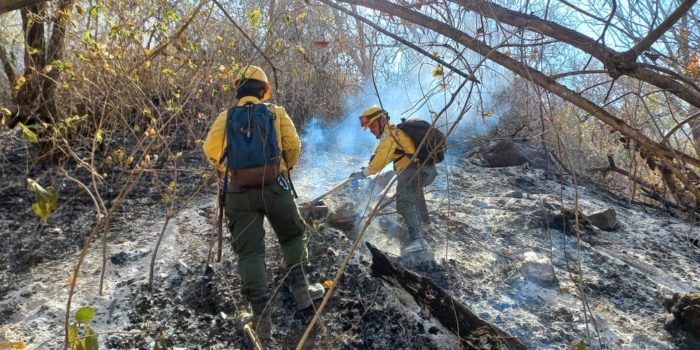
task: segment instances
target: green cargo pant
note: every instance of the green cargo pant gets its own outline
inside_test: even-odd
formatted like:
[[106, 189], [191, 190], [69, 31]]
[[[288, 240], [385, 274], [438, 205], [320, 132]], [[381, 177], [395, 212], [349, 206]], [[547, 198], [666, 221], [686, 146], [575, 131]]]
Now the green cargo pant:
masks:
[[265, 260], [265, 248], [263, 218], [267, 217], [276, 235], [283, 252], [285, 265], [287, 269], [297, 264], [308, 265], [308, 256], [306, 244], [305, 224], [300, 215], [290, 189], [284, 189], [278, 180], [266, 186], [242, 189], [230, 184], [226, 195], [225, 212], [228, 219], [228, 226], [233, 239], [232, 246], [239, 259], [238, 266], [241, 279], [241, 294], [252, 303], [269, 300], [269, 294]]
[[422, 238], [422, 232], [416, 202], [419, 185], [424, 187], [430, 185], [438, 174], [435, 165], [426, 165], [420, 166], [414, 163], [406, 167], [398, 174], [396, 196], [396, 207], [398, 212], [403, 218], [408, 230], [408, 241]]

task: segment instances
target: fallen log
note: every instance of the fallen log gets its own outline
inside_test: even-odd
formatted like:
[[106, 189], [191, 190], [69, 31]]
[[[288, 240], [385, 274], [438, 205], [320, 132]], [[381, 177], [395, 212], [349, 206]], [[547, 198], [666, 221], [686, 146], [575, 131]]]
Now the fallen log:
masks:
[[458, 336], [465, 349], [492, 349], [515, 350], [526, 349], [525, 345], [516, 338], [493, 325], [481, 319], [434, 282], [430, 279], [407, 269], [401, 266], [396, 258], [389, 257], [370, 243], [366, 243], [373, 257], [372, 270], [374, 274], [384, 278], [388, 283], [397, 284], [413, 296], [416, 302], [430, 312], [431, 316], [438, 320], [441, 324]]

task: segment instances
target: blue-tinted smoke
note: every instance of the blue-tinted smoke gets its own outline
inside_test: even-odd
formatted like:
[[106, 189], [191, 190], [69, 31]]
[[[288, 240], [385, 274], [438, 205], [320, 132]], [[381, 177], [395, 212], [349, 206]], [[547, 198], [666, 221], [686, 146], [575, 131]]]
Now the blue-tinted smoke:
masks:
[[[370, 81], [358, 94], [348, 97], [346, 104], [346, 115], [338, 122], [324, 125], [322, 116], [313, 117], [304, 127], [302, 135], [302, 154], [298, 168], [303, 170], [313, 196], [322, 193], [326, 189], [343, 180], [352, 172], [366, 166], [378, 142], [368, 129], [364, 129], [360, 126], [359, 117], [362, 111], [372, 105], [380, 105], [373, 85]], [[433, 117], [444, 107], [451, 97], [451, 92], [456, 89], [461, 81], [454, 78], [445, 80], [433, 77], [430, 70], [414, 75], [407, 75], [389, 84], [379, 85], [381, 105], [389, 114], [391, 123], [399, 124], [401, 118], [415, 117], [431, 122]], [[481, 117], [481, 109], [470, 107], [448, 139], [448, 159], [456, 159], [465, 148], [461, 146], [467, 138], [482, 134], [493, 128], [498, 120], [495, 114], [486, 119]], [[456, 123], [457, 117], [465, 108], [467, 103], [471, 106], [478, 104], [474, 96], [469, 100], [466, 92], [462, 92], [447, 111], [440, 116], [437, 125], [444, 133]], [[439, 87], [445, 81], [446, 89]], [[385, 170], [392, 169], [389, 164]]]

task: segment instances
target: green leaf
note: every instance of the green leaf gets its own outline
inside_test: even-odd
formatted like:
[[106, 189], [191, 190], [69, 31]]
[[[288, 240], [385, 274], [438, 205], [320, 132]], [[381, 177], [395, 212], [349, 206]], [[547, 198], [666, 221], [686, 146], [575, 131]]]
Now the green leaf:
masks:
[[114, 156], [117, 162], [121, 164], [126, 158], [126, 154], [124, 149], [120, 148], [121, 149], [117, 149], [114, 153]]
[[34, 48], [28, 45], [27, 50], [30, 55], [38, 54], [37, 53], [41, 52], [41, 50]]
[[12, 112], [8, 109], [4, 107], [0, 106], [0, 115], [8, 116], [12, 115]]
[[101, 7], [100, 5], [93, 5], [90, 10], [90, 16], [95, 17], [99, 16], [98, 15], [98, 12]]
[[84, 32], [84, 41], [89, 45], [94, 45], [96, 42], [92, 39], [90, 30], [89, 29]]
[[68, 330], [68, 339], [71, 344], [75, 341], [77, 340], [78, 334], [78, 329], [76, 324], [70, 324]]
[[252, 11], [245, 11], [246, 15], [248, 18], [250, 25], [255, 27], [260, 25], [261, 21], [261, 19], [260, 12], [261, 12], [260, 8], [256, 8]]
[[86, 326], [84, 337], [85, 350], [99, 350], [99, 348], [97, 336], [90, 326]]
[[26, 82], [27, 78], [23, 75], [24, 76], [19, 77], [17, 81], [14, 86], [15, 91], [16, 90], [19, 90]]
[[38, 142], [38, 138], [37, 134], [33, 132], [30, 128], [22, 123], [18, 123], [18, 125], [21, 129], [25, 137], [28, 140], [33, 143], [37, 143]]
[[292, 22], [292, 20], [291, 16], [287, 15], [286, 15], [284, 19], [285, 26], [290, 27]]
[[55, 67], [59, 70], [64, 70], [70, 67], [69, 66], [69, 65], [60, 60], [55, 60], [51, 62], [51, 65]]
[[27, 179], [28, 185], [28, 189], [32, 192], [34, 192], [37, 203], [32, 204], [32, 208], [37, 215], [41, 217], [42, 221], [46, 223], [50, 214], [56, 206], [58, 197], [54, 190], [49, 189], [45, 189], [32, 179]]
[[83, 344], [82, 340], [78, 339], [72, 343], [71, 346], [71, 350], [85, 350], [84, 344]]
[[77, 321], [78, 322], [82, 323], [86, 323], [93, 319], [95, 314], [95, 310], [93, 308], [89, 307], [82, 307], [76, 311], [75, 317]]
[[104, 130], [100, 129], [98, 129], [96, 133], [95, 140], [97, 143], [101, 143], [103, 142], [103, 138]]
[[589, 348], [583, 340], [580, 341], [575, 345], [574, 345], [572, 350], [586, 350]]
[[166, 12], [166, 16], [173, 21], [177, 21], [179, 18], [176, 13], [172, 10]]

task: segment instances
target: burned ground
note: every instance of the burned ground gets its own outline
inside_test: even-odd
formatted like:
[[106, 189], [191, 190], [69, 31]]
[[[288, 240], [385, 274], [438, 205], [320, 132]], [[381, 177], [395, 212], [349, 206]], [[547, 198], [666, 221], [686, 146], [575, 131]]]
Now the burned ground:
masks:
[[[471, 311], [521, 340], [528, 348], [567, 349], [572, 342], [590, 341], [594, 347], [637, 349], [691, 349], [685, 338], [664, 328], [671, 314], [663, 307], [670, 294], [697, 291], [700, 287], [696, 274], [700, 259], [697, 247], [688, 242], [698, 229], [681, 220], [649, 208], [630, 205], [591, 187], [575, 186], [564, 177], [545, 176], [542, 170], [521, 167], [481, 168], [468, 159], [458, 159], [449, 165], [440, 164], [441, 175], [426, 194], [433, 221], [425, 231], [438, 263], [436, 270], [423, 271]], [[81, 273], [72, 310], [88, 304], [98, 310], [93, 325], [106, 349], [150, 349], [161, 331], [167, 345], [184, 348], [219, 349], [239, 348], [244, 338], [236, 326], [236, 311], [240, 304], [236, 260], [226, 236], [222, 263], [213, 263], [211, 272], [204, 273], [208, 248], [215, 231], [215, 190], [209, 186], [170, 221], [157, 256], [152, 290], [147, 288], [149, 265], [157, 237], [163, 226], [165, 213], [160, 191], [146, 178], [127, 200], [110, 225], [105, 295], [98, 295], [102, 251], [93, 244]], [[68, 289], [65, 282], [95, 220], [90, 201], [69, 182], [55, 182], [63, 201], [47, 224], [40, 224], [29, 208], [33, 197], [25, 189], [26, 169], [16, 164], [5, 168], [0, 213], [2, 247], [0, 281], [0, 326], [6, 339], [24, 339], [31, 348], [61, 348], [63, 320]], [[360, 244], [320, 320], [321, 330], [316, 339], [319, 349], [394, 348], [454, 349], [459, 341], [404, 291], [371, 274], [371, 256]], [[273, 233], [268, 235], [268, 272], [274, 296], [270, 306], [274, 321], [272, 348], [294, 348], [312, 314], [295, 311], [284, 283], [285, 274]], [[309, 249], [313, 265], [308, 278], [317, 281], [331, 280], [349, 252], [358, 223], [337, 228], [320, 221], [309, 222]], [[543, 215], [574, 207], [574, 190], [579, 191], [579, 210], [586, 214], [606, 208], [615, 209], [620, 226], [613, 231], [594, 230], [582, 236], [544, 226]], [[391, 255], [397, 255], [402, 225], [392, 205], [365, 232], [365, 239]], [[557, 283], [542, 286], [520, 271], [528, 251], [549, 258]], [[313, 181], [313, 170], [300, 169], [294, 181], [298, 191], [310, 199], [319, 184]], [[357, 188], [328, 200], [329, 207], [356, 199]], [[203, 166], [197, 149], [184, 154], [185, 166]], [[187, 174], [191, 193], [199, 182], [199, 175]], [[367, 203], [357, 203], [359, 214]], [[582, 294], [588, 307], [583, 313]]]

